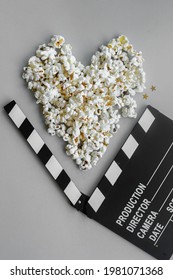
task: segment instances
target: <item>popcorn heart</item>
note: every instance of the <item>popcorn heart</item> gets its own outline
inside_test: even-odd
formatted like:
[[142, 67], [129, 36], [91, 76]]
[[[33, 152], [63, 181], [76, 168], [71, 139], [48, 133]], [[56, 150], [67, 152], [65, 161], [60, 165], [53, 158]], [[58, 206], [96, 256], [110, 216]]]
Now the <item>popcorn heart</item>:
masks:
[[136, 92], [142, 92], [145, 87], [145, 74], [143, 70], [143, 60], [142, 53], [135, 51], [126, 36], [123, 35], [110, 41], [106, 46], [102, 45], [99, 50], [92, 56], [90, 65], [86, 67], [73, 56], [71, 45], [65, 43], [65, 39], [61, 36], [54, 35], [49, 43], [40, 45], [35, 55], [29, 59], [27, 67], [24, 67], [23, 77], [26, 81], [29, 89], [33, 91], [37, 100], [42, 106], [45, 123], [48, 128], [48, 133], [62, 137], [66, 144], [66, 153], [74, 159], [81, 170], [91, 169], [105, 153], [111, 137], [116, 133], [120, 126], [118, 124], [121, 117], [126, 117], [135, 118], [137, 105], [134, 97]]

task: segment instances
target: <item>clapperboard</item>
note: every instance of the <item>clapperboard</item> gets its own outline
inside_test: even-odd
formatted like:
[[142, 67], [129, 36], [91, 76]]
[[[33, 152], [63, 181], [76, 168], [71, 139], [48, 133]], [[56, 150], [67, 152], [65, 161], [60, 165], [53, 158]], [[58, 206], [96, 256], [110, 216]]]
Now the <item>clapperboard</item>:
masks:
[[54, 179], [74, 207], [93, 219], [158, 259], [169, 259], [173, 252], [173, 122], [168, 118], [152, 107], [148, 106], [123, 145], [101, 180], [90, 197], [80, 192], [78, 188], [71, 180], [65, 171], [39, 135], [14, 100], [4, 107], [7, 113]]

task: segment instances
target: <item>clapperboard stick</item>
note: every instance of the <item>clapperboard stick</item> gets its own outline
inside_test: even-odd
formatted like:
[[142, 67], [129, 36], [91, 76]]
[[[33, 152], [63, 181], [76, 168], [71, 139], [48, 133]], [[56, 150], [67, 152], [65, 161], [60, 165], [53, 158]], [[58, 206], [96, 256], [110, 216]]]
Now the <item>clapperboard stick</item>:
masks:
[[155, 119], [148, 107], [142, 116], [118, 153], [114, 159], [99, 183], [94, 190], [91, 196], [87, 197], [85, 194], [81, 193], [75, 185], [71, 180], [65, 171], [39, 135], [15, 101], [12, 101], [4, 107], [7, 113], [21, 133], [30, 145], [44, 165], [50, 173], [56, 182], [64, 192], [67, 197], [73, 205], [77, 209], [85, 213], [91, 218], [99, 209], [103, 203], [105, 199], [109, 193], [128, 163], [129, 160], [141, 142], [150, 127]]
[[13, 100], [4, 107], [4, 108], [8, 115], [14, 123], [26, 140], [41, 161], [59, 186], [75, 208], [82, 211], [86, 200], [87, 200], [87, 196], [80, 192], [57, 160], [33, 126], [20, 108], [14, 100]]

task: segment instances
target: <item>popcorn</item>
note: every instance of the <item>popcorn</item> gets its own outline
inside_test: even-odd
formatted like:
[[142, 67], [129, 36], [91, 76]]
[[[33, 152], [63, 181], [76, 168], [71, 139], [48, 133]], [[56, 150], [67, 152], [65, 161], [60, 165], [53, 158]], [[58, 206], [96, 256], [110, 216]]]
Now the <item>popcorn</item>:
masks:
[[42, 104], [43, 112], [48, 129], [48, 133], [62, 137], [66, 144], [66, 154], [74, 160], [81, 170], [89, 169], [96, 165], [105, 152], [112, 136], [116, 133], [120, 126], [119, 122], [122, 117], [136, 118], [136, 104], [134, 97], [137, 92], [142, 92], [145, 87], [145, 74], [143, 70], [143, 60], [142, 53], [135, 51], [126, 36], [123, 35], [113, 39], [105, 46], [102, 45], [98, 51], [91, 57], [91, 65], [86, 67], [76, 60], [72, 53], [72, 48], [70, 44], [66, 44], [63, 36], [55, 35], [51, 39], [51, 43], [40, 45], [35, 55], [29, 59], [27, 67], [24, 67], [24, 72], [22, 77], [26, 80], [29, 89], [33, 91], [38, 104]]
[[54, 48], [61, 48], [65, 41], [65, 40], [62, 36], [58, 35], [54, 35], [51, 39], [51, 42], [48, 44]]

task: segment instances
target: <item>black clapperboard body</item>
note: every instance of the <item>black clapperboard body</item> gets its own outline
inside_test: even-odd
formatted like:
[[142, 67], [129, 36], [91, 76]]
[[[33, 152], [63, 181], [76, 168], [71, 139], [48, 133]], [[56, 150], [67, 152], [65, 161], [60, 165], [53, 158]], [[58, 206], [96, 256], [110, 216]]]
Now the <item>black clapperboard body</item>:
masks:
[[169, 259], [173, 252], [173, 122], [168, 118], [152, 107], [148, 106], [123, 145], [101, 180], [90, 197], [82, 193], [71, 180], [65, 171], [57, 160], [14, 100], [4, 107], [6, 111], [15, 124], [56, 182], [61, 188], [74, 207], [84, 213], [88, 216], [158, 259]]

